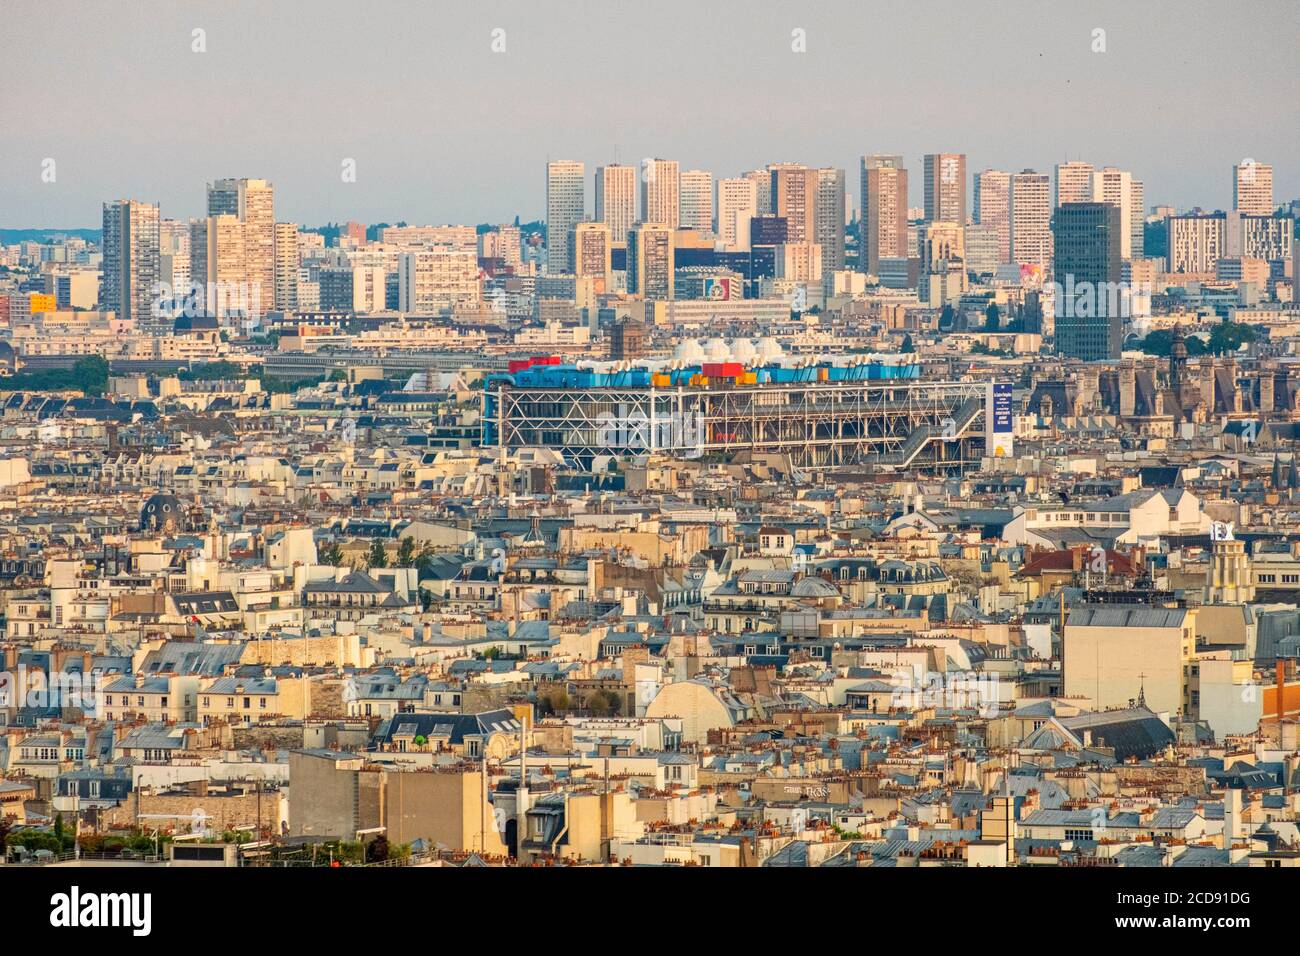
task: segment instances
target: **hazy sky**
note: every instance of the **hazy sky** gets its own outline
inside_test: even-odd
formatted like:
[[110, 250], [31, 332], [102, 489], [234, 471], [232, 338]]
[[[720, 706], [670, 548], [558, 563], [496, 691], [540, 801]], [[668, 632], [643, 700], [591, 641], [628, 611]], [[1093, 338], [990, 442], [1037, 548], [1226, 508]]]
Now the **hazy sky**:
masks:
[[[920, 156], [927, 151], [965, 151], [970, 174], [987, 167], [1043, 170], [1070, 158], [1129, 169], [1146, 183], [1146, 202], [1223, 207], [1231, 202], [1231, 164], [1248, 157], [1275, 165], [1275, 199], [1300, 198], [1300, 3], [1126, 0], [1122, 2], [777, 0], [411, 0], [221, 0], [217, 2], [4, 0], [0, 18], [0, 227], [99, 226], [101, 201], [122, 196], [161, 203], [167, 217], [202, 215], [206, 180], [258, 176], [276, 184], [276, 218], [310, 224], [339, 220], [473, 223], [542, 216], [547, 158], [585, 160], [589, 209], [596, 165], [661, 155], [724, 177], [779, 160], [845, 167], [849, 192], [858, 192], [857, 156], [873, 152], [903, 153], [913, 174], [911, 204], [920, 205]], [[191, 52], [193, 29], [206, 30], [206, 53]], [[1105, 29], [1106, 53], [1092, 53], [1094, 27]], [[806, 54], [790, 50], [795, 28], [806, 31]], [[492, 29], [505, 29], [506, 52], [492, 52]], [[356, 162], [356, 183], [341, 181], [341, 162]], [[40, 180], [45, 158], [55, 159], [55, 183]]]

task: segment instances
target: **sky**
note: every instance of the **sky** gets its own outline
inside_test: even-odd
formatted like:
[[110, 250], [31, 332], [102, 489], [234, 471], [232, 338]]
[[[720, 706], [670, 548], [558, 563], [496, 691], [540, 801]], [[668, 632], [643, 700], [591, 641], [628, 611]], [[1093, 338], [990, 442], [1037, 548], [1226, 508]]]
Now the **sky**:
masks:
[[[44, 0], [4, 0], [0, 23], [0, 228], [99, 227], [102, 201], [121, 197], [160, 203], [167, 218], [203, 215], [206, 182], [222, 177], [266, 178], [276, 185], [276, 218], [315, 226], [329, 221], [471, 223], [542, 218], [547, 159], [584, 160], [590, 213], [595, 166], [659, 156], [724, 177], [782, 160], [843, 167], [856, 206], [859, 157], [865, 153], [902, 153], [911, 171], [911, 205], [921, 205], [920, 160], [924, 152], [966, 152], [969, 174], [985, 168], [1048, 170], [1071, 158], [1128, 169], [1146, 184], [1146, 203], [1221, 208], [1231, 203], [1232, 165], [1248, 158], [1273, 165], [1277, 203], [1300, 197], [1300, 5], [1293, 0], [1095, 0], [1060, 3], [1037, 0], [779, 0], [367, 0], [361, 3], [336, 0], [86, 0], [59, 6]], [[355, 163], [355, 182], [343, 181], [346, 160]]]

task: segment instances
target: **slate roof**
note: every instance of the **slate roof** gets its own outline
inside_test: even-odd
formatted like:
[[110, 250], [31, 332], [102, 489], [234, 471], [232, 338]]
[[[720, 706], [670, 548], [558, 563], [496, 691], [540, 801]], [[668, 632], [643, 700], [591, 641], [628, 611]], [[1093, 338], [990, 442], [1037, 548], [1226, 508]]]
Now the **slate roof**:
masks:
[[318, 593], [325, 594], [346, 593], [369, 594], [388, 594], [391, 590], [363, 571], [356, 570], [347, 574], [340, 580], [325, 580], [308, 582], [303, 591], [309, 594]]
[[231, 591], [214, 591], [173, 594], [172, 598], [176, 605], [179, 613], [186, 615], [197, 615], [239, 613], [239, 607]]
[[475, 714], [447, 713], [401, 713], [383, 722], [376, 733], [376, 742], [389, 745], [396, 736], [446, 736], [451, 745], [463, 744], [465, 736], [486, 735], [493, 733], [517, 734], [521, 724], [510, 710], [499, 709]]
[[1161, 608], [1138, 605], [1085, 605], [1072, 608], [1067, 621], [1067, 626], [1163, 628], [1182, 628], [1187, 614], [1187, 608]]

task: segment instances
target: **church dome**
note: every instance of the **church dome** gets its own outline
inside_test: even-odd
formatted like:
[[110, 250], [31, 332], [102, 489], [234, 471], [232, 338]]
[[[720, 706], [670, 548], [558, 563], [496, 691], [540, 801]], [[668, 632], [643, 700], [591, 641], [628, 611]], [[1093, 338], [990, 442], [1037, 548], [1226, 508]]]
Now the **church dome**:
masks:
[[157, 531], [174, 530], [180, 528], [183, 520], [184, 509], [180, 499], [173, 495], [159, 493], [148, 498], [141, 509], [140, 520], [140, 531]]

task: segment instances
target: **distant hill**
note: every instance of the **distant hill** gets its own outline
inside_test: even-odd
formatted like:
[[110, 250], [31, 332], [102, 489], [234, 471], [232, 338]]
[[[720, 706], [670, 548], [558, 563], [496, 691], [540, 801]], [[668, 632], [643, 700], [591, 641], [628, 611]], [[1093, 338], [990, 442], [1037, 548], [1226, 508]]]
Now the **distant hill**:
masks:
[[54, 237], [76, 237], [99, 244], [102, 230], [89, 228], [53, 229], [36, 228], [28, 229], [8, 229], [0, 228], [0, 245], [12, 245], [20, 242], [35, 241], [42, 242]]

